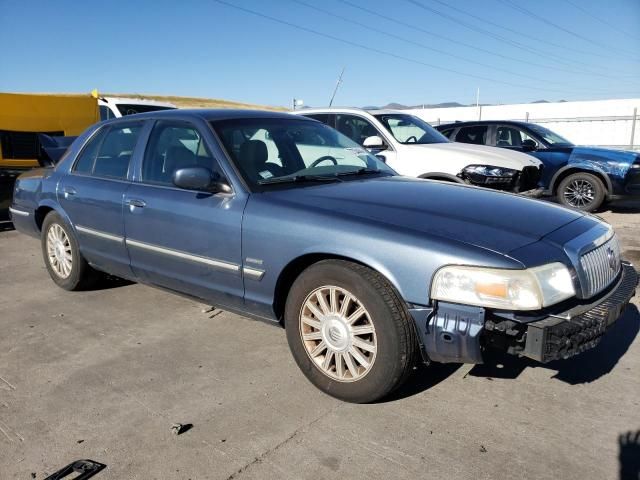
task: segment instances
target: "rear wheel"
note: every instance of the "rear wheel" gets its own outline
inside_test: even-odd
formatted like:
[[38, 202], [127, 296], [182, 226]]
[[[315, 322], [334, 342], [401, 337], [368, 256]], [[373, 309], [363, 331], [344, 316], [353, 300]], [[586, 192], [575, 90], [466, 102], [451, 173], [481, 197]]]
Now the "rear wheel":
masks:
[[559, 202], [564, 205], [572, 208], [587, 212], [592, 212], [602, 205], [606, 197], [606, 189], [601, 180], [595, 175], [583, 172], [579, 172], [570, 175], [563, 179], [560, 183], [557, 190], [557, 197]]
[[71, 228], [58, 213], [52, 211], [45, 217], [42, 227], [41, 246], [46, 267], [52, 279], [57, 285], [66, 290], [80, 290], [85, 289], [93, 285], [99, 276], [98, 272], [91, 268], [79, 251], [78, 244]]
[[328, 260], [312, 265], [299, 276], [290, 291], [285, 308], [285, 323], [288, 341], [295, 360], [302, 371], [313, 384], [326, 393], [342, 400], [359, 403], [371, 402], [383, 397], [402, 384], [414, 365], [417, 348], [414, 325], [401, 299], [384, 277], [369, 268], [349, 262], [337, 260]]

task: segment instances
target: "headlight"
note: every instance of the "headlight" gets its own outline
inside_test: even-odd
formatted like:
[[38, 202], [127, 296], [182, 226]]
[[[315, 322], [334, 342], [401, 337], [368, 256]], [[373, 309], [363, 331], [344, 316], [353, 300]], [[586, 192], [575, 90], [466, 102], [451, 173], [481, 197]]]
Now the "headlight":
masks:
[[431, 287], [431, 298], [448, 302], [492, 308], [514, 310], [536, 310], [559, 302], [575, 295], [573, 283], [570, 272], [563, 264], [558, 262], [523, 270], [498, 269], [466, 266], [446, 266], [437, 271]]
[[462, 173], [474, 183], [493, 183], [510, 182], [518, 172], [518, 170], [486, 165], [469, 165], [463, 169]]

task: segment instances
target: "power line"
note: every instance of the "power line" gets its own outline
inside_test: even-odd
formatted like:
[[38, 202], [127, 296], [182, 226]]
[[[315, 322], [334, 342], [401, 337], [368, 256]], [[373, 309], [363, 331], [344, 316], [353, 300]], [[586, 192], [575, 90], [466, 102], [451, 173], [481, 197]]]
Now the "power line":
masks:
[[547, 59], [555, 57], [560, 63], [576, 63], [576, 60], [568, 60], [558, 55], [542, 52], [532, 48], [527, 45], [508, 38], [473, 24], [464, 21], [457, 17], [448, 14], [423, 4], [423, 3], [416, 0], [405, 0], [408, 2], [422, 9], [437, 15], [452, 22], [463, 26], [471, 30], [498, 40], [529, 52], [533, 54]]
[[[538, 43], [542, 43], [565, 50], [570, 50], [582, 54], [595, 56], [599, 58], [610, 58], [605, 55], [578, 49], [565, 45], [563, 45], [533, 36], [529, 35], [525, 33], [497, 23], [465, 11], [441, 0], [430, 0], [445, 7], [475, 19], [479, 21], [533, 40]], [[570, 60], [575, 63], [589, 66], [588, 64], [581, 62]]]
[[[509, 0], [497, 0], [500, 2], [530, 17], [538, 20], [543, 23], [551, 26], [557, 29], [584, 41], [588, 42], [611, 53], [612, 47], [601, 44], [587, 37], [566, 28], [527, 9]], [[634, 52], [627, 52], [630, 53]]]
[[291, 1], [329, 16], [374, 32], [421, 48], [477, 65], [506, 73], [510, 75], [516, 76], [531, 80], [547, 83], [566, 84], [558, 82], [550, 82], [550, 80], [533, 77], [529, 75], [517, 73], [512, 71], [481, 62], [443, 50], [432, 47], [406, 38], [398, 35], [381, 30], [370, 25], [332, 12], [308, 3], [302, 0], [291, 0]]
[[[586, 70], [576, 70], [542, 64], [527, 59], [527, 60], [499, 53], [460, 41], [460, 40], [436, 34], [419, 26], [405, 22], [354, 3], [348, 0], [338, 0], [346, 5], [382, 19], [420, 32], [440, 40], [444, 39], [454, 44], [465, 46], [467, 48], [508, 60], [525, 64], [528, 66], [534, 66], [547, 69], [581, 75], [591, 75], [606, 78], [612, 78], [619, 81], [620, 76], [612, 76], [598, 72], [594, 72]], [[502, 41], [502, 37], [499, 37], [500, 41]]]
[[584, 14], [594, 19], [607, 26], [611, 27], [614, 31], [622, 33], [636, 40], [640, 39], [640, 37], [632, 34], [627, 31], [622, 29], [617, 25], [615, 25], [603, 19], [598, 16], [591, 13], [579, 5], [570, 0], [565, 0], [565, 2], [571, 5], [575, 8], [579, 10]]
[[312, 29], [299, 24], [295, 24], [263, 13], [233, 4], [223, 0], [212, 0], [218, 3], [237, 10], [256, 16], [309, 33], [372, 52], [389, 57], [431, 68], [444, 71], [458, 75], [488, 81], [494, 83], [506, 85], [513, 87], [549, 92], [555, 92], [566, 93], [566, 90], [551, 89], [513, 83], [473, 74], [462, 72], [449, 68], [431, 64], [365, 45]]

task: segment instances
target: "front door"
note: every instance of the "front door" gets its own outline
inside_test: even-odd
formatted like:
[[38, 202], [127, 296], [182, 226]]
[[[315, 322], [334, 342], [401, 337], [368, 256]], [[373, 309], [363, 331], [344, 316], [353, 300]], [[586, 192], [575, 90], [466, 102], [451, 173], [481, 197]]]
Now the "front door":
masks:
[[79, 241], [80, 250], [89, 262], [98, 268], [123, 277], [131, 277], [128, 254], [124, 243], [123, 199], [130, 184], [129, 168], [142, 127], [142, 122], [132, 122], [113, 126], [105, 126], [99, 129], [86, 144], [72, 168], [71, 174], [65, 176], [58, 187], [59, 202], [75, 228]]
[[215, 305], [232, 307], [242, 305], [244, 292], [241, 270], [241, 223], [246, 197], [223, 193], [215, 194], [181, 189], [172, 184], [174, 170], [187, 167], [200, 166], [222, 174], [197, 127], [189, 123], [180, 121], [158, 121], [151, 132], [137, 180], [132, 183], [125, 196], [124, 216], [127, 247], [135, 275], [144, 281], [211, 301]]

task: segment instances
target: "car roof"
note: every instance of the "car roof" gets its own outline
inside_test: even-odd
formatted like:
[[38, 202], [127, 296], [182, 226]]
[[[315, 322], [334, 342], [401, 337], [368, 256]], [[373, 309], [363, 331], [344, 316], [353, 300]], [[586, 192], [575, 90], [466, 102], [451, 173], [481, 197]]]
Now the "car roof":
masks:
[[511, 120], [479, 120], [477, 121], [459, 121], [437, 125], [436, 128], [454, 128], [462, 126], [483, 125], [492, 125], [494, 124], [511, 125], [523, 127], [530, 125], [531, 124], [523, 121]]
[[175, 109], [173, 110], [164, 110], [134, 114], [111, 120], [108, 122], [125, 121], [128, 119], [157, 118], [168, 118], [172, 117], [183, 118], [187, 117], [198, 118], [208, 121], [235, 119], [270, 118], [299, 119], [301, 117], [285, 112], [261, 110], [237, 109]]
[[298, 110], [294, 112], [299, 115], [314, 114], [345, 113], [361, 114], [366, 113], [371, 115], [384, 114], [389, 114], [406, 113], [401, 110], [385, 109], [373, 109], [369, 110], [355, 107], [328, 107], [324, 108], [311, 108]]

